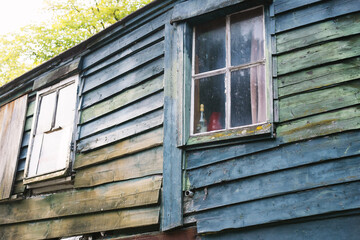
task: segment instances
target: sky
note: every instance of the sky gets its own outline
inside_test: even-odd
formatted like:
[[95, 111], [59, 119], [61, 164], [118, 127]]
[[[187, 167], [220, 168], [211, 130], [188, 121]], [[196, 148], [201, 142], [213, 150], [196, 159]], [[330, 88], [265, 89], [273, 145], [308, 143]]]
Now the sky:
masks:
[[18, 30], [22, 27], [26, 25], [31, 23], [35, 23], [45, 21], [48, 16], [45, 11], [42, 10], [42, 7], [45, 6], [44, 0], [0, 0], [0, 34], [4, 34]]

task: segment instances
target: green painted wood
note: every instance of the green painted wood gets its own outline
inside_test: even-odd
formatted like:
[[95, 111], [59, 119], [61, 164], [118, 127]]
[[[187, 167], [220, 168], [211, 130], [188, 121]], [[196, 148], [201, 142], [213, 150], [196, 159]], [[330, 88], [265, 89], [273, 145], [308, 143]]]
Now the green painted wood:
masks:
[[359, 208], [360, 204], [359, 198], [360, 192], [360, 183], [359, 181], [347, 184], [343, 184], [306, 191], [255, 201], [245, 203], [216, 209], [196, 215], [198, 233], [218, 232], [227, 229], [240, 228], [262, 224], [280, 222], [286, 220], [294, 219], [322, 214]]
[[83, 89], [83, 93], [87, 92], [109, 81], [113, 80], [118, 77], [138, 67], [151, 61], [155, 60], [160, 57], [164, 54], [164, 42], [159, 42], [149, 47], [126, 58], [112, 64], [93, 74], [88, 76], [86, 76], [84, 85]]
[[25, 124], [24, 131], [28, 131], [31, 130], [32, 126], [33, 117], [31, 116], [32, 117], [27, 117], [26, 120]]
[[[280, 32], [303, 26], [309, 24], [321, 21], [343, 15], [359, 11], [360, 9], [360, 4], [358, 4], [358, 0], [332, 0], [330, 1], [319, 1], [317, 4], [313, 4], [306, 7], [297, 9], [293, 11], [289, 11], [285, 13], [276, 16], [276, 32]], [[289, 4], [293, 3], [289, 0]]]
[[29, 102], [27, 108], [26, 117], [29, 117], [33, 115], [34, 114], [35, 102], [36, 101], [31, 101], [33, 102]]
[[360, 55], [360, 37], [357, 35], [343, 39], [325, 43], [315, 46], [289, 53], [278, 56], [278, 75], [280, 75], [304, 69], [306, 68], [313, 67], [323, 64], [358, 56]]
[[356, 13], [339, 17], [328, 21], [315, 24], [296, 29], [276, 35], [277, 45], [277, 53], [280, 53], [293, 50], [299, 48], [305, 47], [313, 44], [335, 39], [341, 37], [348, 36], [360, 33], [360, 13]]
[[[327, 161], [339, 158], [348, 157], [360, 154], [360, 147], [359, 130], [352, 132], [347, 132], [329, 136], [317, 138], [293, 144], [283, 145], [279, 147], [253, 153], [247, 155], [224, 161], [203, 167], [190, 170], [187, 168], [187, 175], [191, 184], [191, 188], [195, 189], [215, 184], [225, 183], [231, 181], [261, 174], [266, 174], [268, 173], [320, 162]], [[219, 150], [216, 156], [220, 159], [228, 153], [225, 148]], [[264, 145], [269, 143], [263, 142]]]
[[163, 124], [163, 111], [164, 110], [160, 109], [155, 111], [138, 118], [134, 120], [109, 129], [97, 135], [86, 138], [78, 142], [77, 148], [80, 152], [84, 152], [107, 145], [108, 144], [113, 143], [118, 141], [157, 127]]
[[303, 119], [297, 120], [279, 125], [276, 130], [277, 131], [277, 135], [280, 139], [282, 141], [286, 143], [321, 136], [360, 128], [360, 106], [355, 106], [331, 112], [313, 116]]
[[129, 121], [160, 108], [164, 106], [164, 95], [162, 91], [157, 93], [150, 96], [118, 110], [102, 116], [102, 117], [87, 123], [81, 126], [80, 136], [79, 134], [80, 139], [91, 136], [97, 134], [101, 131], [103, 131], [115, 126], [117, 126], [125, 122]]
[[90, 107], [85, 109], [81, 113], [81, 118], [80, 122], [85, 123], [92, 120], [97, 118], [103, 115], [125, 106], [131, 103], [156, 92], [163, 88], [163, 76], [161, 75], [144, 83], [133, 88], [127, 90], [117, 95]]
[[243, 202], [252, 201], [268, 197], [284, 195], [289, 193], [308, 190], [314, 188], [360, 180], [360, 155], [351, 157], [319, 163], [306, 166], [279, 171], [258, 176], [255, 176], [225, 184], [221, 184], [207, 187], [207, 192], [196, 190], [189, 204], [185, 205], [184, 212], [189, 213], [207, 210], [219, 207]]
[[285, 223], [280, 225], [270, 226], [264, 226], [253, 229], [244, 229], [227, 232], [223, 232], [215, 234], [208, 234], [199, 237], [199, 240], [251, 240], [255, 239], [278, 240], [278, 239], [287, 240], [322, 239], [335, 239], [358, 240], [358, 236], [360, 235], [360, 228], [357, 227], [360, 223], [360, 215], [345, 216], [329, 218], [328, 219], [312, 220], [307, 219], [305, 222], [289, 223]]
[[360, 103], [360, 80], [355, 80], [357, 81], [348, 82], [341, 85], [337, 86], [331, 88], [323, 89], [316, 91], [304, 93], [293, 96], [287, 97], [279, 100], [279, 112], [280, 122], [287, 121], [299, 118], [330, 111], [358, 104]]
[[322, 0], [290, 0], [292, 1], [286, 0], [278, 0], [274, 1], [274, 10], [275, 14], [278, 14], [287, 11], [291, 10], [308, 5], [314, 3], [324, 1]]
[[324, 66], [313, 68], [310, 70], [306, 70], [278, 77], [277, 82], [279, 87], [278, 92], [280, 98], [286, 96], [310, 90], [314, 90], [320, 88], [331, 86], [331, 85], [353, 80], [360, 78], [360, 71], [358, 70], [360, 67], [360, 57], [344, 60], [339, 63], [331, 64]]

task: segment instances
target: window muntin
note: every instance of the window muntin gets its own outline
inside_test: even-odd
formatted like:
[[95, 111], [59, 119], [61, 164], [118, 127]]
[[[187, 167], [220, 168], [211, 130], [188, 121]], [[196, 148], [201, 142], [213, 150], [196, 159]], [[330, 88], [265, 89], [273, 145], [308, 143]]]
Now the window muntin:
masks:
[[263, 6], [226, 16], [194, 27], [193, 32], [193, 44], [192, 75], [191, 134], [198, 134], [200, 129], [199, 124], [200, 114], [200, 105], [204, 104], [204, 112], [207, 128], [207, 132], [219, 130], [225, 130], [250, 125], [265, 123], [267, 119], [266, 88], [265, 79], [264, 36], [264, 19]]
[[31, 178], [65, 170], [69, 165], [71, 153], [71, 146], [72, 140], [76, 106], [76, 91], [77, 87], [76, 82], [77, 77], [72, 77], [56, 85], [38, 92], [36, 102], [35, 119], [31, 135], [29, 153], [27, 157], [26, 178]]

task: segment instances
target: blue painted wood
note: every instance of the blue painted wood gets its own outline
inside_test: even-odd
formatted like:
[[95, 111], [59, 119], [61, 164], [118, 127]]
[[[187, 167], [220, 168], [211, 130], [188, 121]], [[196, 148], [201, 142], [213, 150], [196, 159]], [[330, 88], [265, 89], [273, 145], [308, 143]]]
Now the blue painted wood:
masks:
[[[294, 168], [262, 175], [250, 177], [239, 181], [233, 181], [227, 184], [216, 185], [207, 187], [207, 191], [196, 191], [190, 202], [185, 208], [185, 213], [201, 211], [227, 205], [275, 196], [283, 195], [293, 192], [308, 190], [313, 188], [342, 183], [356, 180], [360, 180], [360, 155], [333, 161], [322, 162], [318, 164], [309, 165], [297, 168]], [[267, 163], [263, 162], [264, 166]]]
[[275, 1], [274, 2], [274, 10], [275, 14], [278, 14], [286, 11], [293, 10], [300, 7], [306, 6], [310, 4], [320, 2], [325, 0], [277, 0]]
[[275, 139], [268, 139], [265, 140], [234, 145], [222, 147], [212, 148], [206, 150], [202, 150], [188, 151], [186, 154], [186, 159], [187, 169], [190, 169], [202, 167], [208, 165], [237, 157], [277, 147], [281, 143]]
[[20, 159], [18, 162], [17, 171], [20, 172], [18, 171], [23, 171], [25, 167], [25, 163], [26, 159]]
[[23, 147], [28, 146], [30, 137], [30, 131], [26, 131], [25, 133], [24, 131], [21, 147]]
[[83, 89], [83, 93], [87, 92], [96, 87], [114, 79], [126, 73], [135, 69], [136, 68], [153, 60], [156, 60], [164, 54], [164, 42], [159, 42], [131, 56], [113, 64], [109, 65], [104, 69], [91, 75], [85, 77], [85, 81]]
[[287, 145], [240, 157], [234, 159], [187, 171], [191, 186], [191, 188], [199, 188], [214, 184], [233, 180], [284, 169], [298, 167], [303, 165], [325, 161], [360, 154], [360, 144], [359, 131], [348, 132], [330, 136], [318, 138], [303, 142]]
[[268, 223], [273, 223], [293, 219], [340, 211], [356, 209], [360, 207], [360, 181], [350, 183], [315, 189], [311, 191], [305, 191], [271, 198], [263, 199], [259, 201], [253, 201], [238, 205], [228, 206], [197, 214], [195, 217], [197, 220], [197, 227], [198, 233], [216, 232], [227, 229], [240, 228]]
[[163, 145], [164, 149], [163, 161], [163, 188], [162, 215], [161, 230], [164, 231], [172, 229], [180, 226], [183, 224], [182, 201], [182, 150], [177, 147], [177, 142], [182, 136], [180, 135], [178, 130], [180, 126], [178, 117], [179, 113], [178, 106], [181, 100], [178, 95], [177, 88], [178, 79], [176, 78], [177, 74], [176, 67], [178, 66], [177, 63], [181, 62], [181, 55], [182, 51], [176, 51], [183, 48], [182, 37], [184, 26], [177, 26], [177, 32], [172, 25], [168, 24], [165, 27], [166, 38], [165, 45], [166, 54], [165, 57], [165, 71], [164, 75], [165, 81], [164, 90], [165, 94], [164, 107], [164, 141]]
[[82, 107], [83, 109], [91, 106], [101, 101], [117, 94], [135, 85], [139, 84], [156, 77], [161, 77], [164, 69], [164, 58], [160, 57], [136, 69], [136, 71], [132, 71], [115, 79], [114, 81], [111, 81], [104, 85], [97, 87], [91, 91], [86, 93], [82, 96], [83, 100], [83, 104]]
[[354, 215], [352, 216], [345, 216], [333, 218], [317, 220], [309, 220], [306, 222], [287, 224], [276, 226], [261, 227], [248, 230], [239, 230], [237, 231], [214, 234], [210, 234], [198, 237], [201, 240], [252, 240], [256, 239], [277, 240], [295, 240], [314, 239], [321, 240], [319, 239], [337, 240], [341, 239], [352, 240], [358, 240], [360, 235], [360, 215]]
[[333, 0], [331, 1], [322, 1], [317, 4], [311, 5], [309, 7], [287, 12], [288, 13], [281, 14], [276, 17], [276, 32], [280, 32], [316, 22], [346, 14], [355, 12], [360, 11], [360, 4], [358, 0]]

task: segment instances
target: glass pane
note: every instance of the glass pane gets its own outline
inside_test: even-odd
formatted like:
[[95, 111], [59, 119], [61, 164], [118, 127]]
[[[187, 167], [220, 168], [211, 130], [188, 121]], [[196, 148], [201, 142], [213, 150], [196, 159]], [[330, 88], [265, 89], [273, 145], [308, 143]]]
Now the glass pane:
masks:
[[72, 84], [68, 86], [59, 90], [58, 103], [56, 117], [55, 127], [59, 127], [59, 126], [63, 128], [66, 126], [71, 126], [74, 122], [75, 111], [76, 89], [76, 84]]
[[226, 52], [225, 47], [225, 40], [226, 36], [225, 29], [225, 18], [222, 18], [197, 26], [195, 30], [196, 37], [195, 38], [195, 73], [198, 73], [224, 68], [226, 64], [225, 56]]
[[[225, 75], [221, 73], [221, 75], [214, 76], [201, 79], [195, 80], [194, 93], [195, 91], [194, 102], [194, 133], [198, 133], [223, 129], [225, 128], [225, 85], [224, 81]], [[203, 113], [203, 117], [201, 117], [201, 112]], [[202, 119], [205, 121], [200, 121]], [[203, 105], [203, 107], [199, 106]]]
[[239, 13], [231, 16], [231, 24], [230, 28], [231, 34], [231, 65], [235, 66], [252, 62], [255, 62], [264, 58], [264, 41], [263, 18], [263, 8], [256, 8], [256, 9], [244, 12]]
[[260, 65], [254, 67], [232, 72], [231, 75], [231, 127], [234, 127], [264, 122], [266, 121], [266, 103], [265, 88], [266, 90], [265, 81], [265, 70], [264, 65]]
[[45, 134], [36, 134], [34, 138], [31, 153], [30, 160], [29, 164], [27, 177], [31, 177], [36, 176], [37, 169], [38, 165], [38, 162], [40, 155], [41, 148], [43, 140], [43, 135]]
[[53, 118], [54, 111], [56, 100], [56, 92], [53, 92], [53, 93], [46, 95], [41, 98], [40, 107], [40, 113], [38, 118], [37, 127], [37, 131], [36, 129], [37, 134], [45, 132], [51, 130], [51, 126]]

